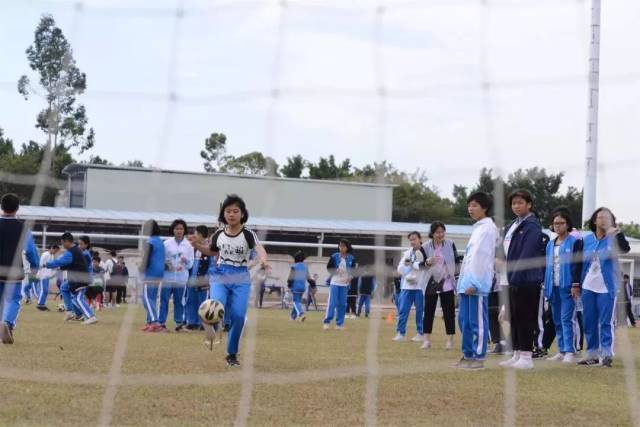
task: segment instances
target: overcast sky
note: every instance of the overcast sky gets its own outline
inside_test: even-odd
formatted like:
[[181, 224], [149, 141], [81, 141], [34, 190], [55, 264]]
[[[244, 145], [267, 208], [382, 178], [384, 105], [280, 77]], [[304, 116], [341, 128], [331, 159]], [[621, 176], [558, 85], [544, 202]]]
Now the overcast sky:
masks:
[[[425, 169], [432, 184], [448, 197], [454, 184], [473, 185], [483, 165], [507, 171], [535, 166], [566, 172], [566, 184], [582, 188], [587, 110], [587, 67], [590, 15], [589, 0], [494, 0], [483, 6], [480, 0], [387, 1], [381, 11], [375, 1], [290, 1], [285, 9], [276, 1], [185, 1], [183, 18], [176, 18], [176, 1], [18, 1], [0, 0], [0, 125], [15, 142], [44, 139], [33, 125], [42, 103], [34, 99], [26, 103], [15, 90], [19, 75], [29, 71], [24, 51], [33, 42], [33, 32], [41, 14], [51, 13], [70, 41], [79, 67], [88, 75], [88, 90], [81, 100], [85, 105], [98, 142], [91, 152], [118, 163], [134, 158], [164, 168], [202, 171], [199, 151], [210, 132], [225, 132], [231, 155], [259, 150], [281, 162], [298, 153], [311, 160], [334, 154], [359, 166], [384, 159], [405, 170]], [[640, 3], [636, 0], [603, 1], [602, 26], [599, 175], [597, 204], [610, 206], [622, 220], [640, 222], [640, 145], [638, 139], [640, 105]], [[385, 103], [375, 93], [378, 80], [390, 93]], [[280, 97], [269, 98], [272, 88], [281, 88]], [[491, 84], [488, 92], [482, 90], [484, 75]], [[177, 94], [176, 102], [168, 103], [170, 90]]]

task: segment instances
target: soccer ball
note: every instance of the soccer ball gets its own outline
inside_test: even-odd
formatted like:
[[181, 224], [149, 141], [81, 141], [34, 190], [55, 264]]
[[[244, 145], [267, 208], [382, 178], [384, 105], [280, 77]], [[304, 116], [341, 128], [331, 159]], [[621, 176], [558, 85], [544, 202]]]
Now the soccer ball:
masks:
[[203, 323], [210, 325], [214, 325], [223, 320], [225, 311], [223, 304], [216, 300], [208, 299], [203, 302], [200, 306], [198, 310], [199, 316]]

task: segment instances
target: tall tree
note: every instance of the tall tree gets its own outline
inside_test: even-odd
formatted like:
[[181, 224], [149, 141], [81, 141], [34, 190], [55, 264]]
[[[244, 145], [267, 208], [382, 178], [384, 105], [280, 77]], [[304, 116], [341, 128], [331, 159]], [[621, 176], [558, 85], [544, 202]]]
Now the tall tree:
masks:
[[309, 163], [309, 178], [316, 179], [334, 179], [347, 178], [352, 176], [351, 163], [350, 159], [346, 159], [337, 165], [334, 155], [330, 155], [327, 159], [321, 156], [317, 164]]
[[284, 177], [291, 178], [301, 178], [302, 175], [308, 163], [302, 156], [298, 154], [292, 157], [287, 157], [287, 163], [281, 167], [280, 172]]
[[221, 169], [228, 158], [226, 154], [227, 146], [226, 148], [227, 136], [223, 133], [212, 133], [209, 137], [205, 139], [205, 147], [200, 153], [201, 158], [204, 160], [203, 166], [206, 172], [216, 172]]
[[[526, 170], [519, 169], [509, 175], [507, 180], [503, 183], [504, 195], [503, 203], [505, 218], [509, 220], [514, 218], [507, 196], [516, 189], [526, 189], [532, 193], [534, 200], [534, 209], [543, 224], [547, 225], [551, 214], [554, 210], [561, 206], [569, 208], [575, 224], [581, 224], [582, 206], [582, 192], [570, 186], [564, 194], [559, 191], [564, 177], [564, 173], [553, 174], [548, 172], [543, 168], [534, 167]], [[480, 172], [479, 181], [471, 191], [482, 191], [493, 193], [497, 182], [503, 179], [499, 176], [493, 176], [493, 170], [484, 168]], [[458, 213], [461, 209], [460, 201], [456, 198], [455, 209]], [[461, 191], [462, 186], [455, 186], [454, 190]]]
[[274, 159], [259, 152], [251, 152], [238, 157], [226, 156], [226, 161], [220, 171], [223, 172], [245, 175], [274, 176], [279, 176], [277, 163]]
[[45, 100], [46, 106], [38, 115], [36, 121], [36, 127], [42, 130], [48, 137], [48, 144], [54, 152], [59, 144], [67, 150], [73, 146], [81, 153], [93, 147], [95, 140], [95, 134], [93, 128], [87, 128], [88, 120], [85, 107], [80, 104], [76, 104], [76, 98], [86, 90], [86, 75], [80, 71], [76, 64], [71, 47], [61, 29], [57, 27], [52, 15], [43, 15], [35, 31], [35, 36], [33, 44], [27, 48], [26, 53], [30, 68], [38, 74], [39, 88], [34, 87], [27, 75], [23, 75], [18, 82], [18, 90], [27, 100], [32, 93]]

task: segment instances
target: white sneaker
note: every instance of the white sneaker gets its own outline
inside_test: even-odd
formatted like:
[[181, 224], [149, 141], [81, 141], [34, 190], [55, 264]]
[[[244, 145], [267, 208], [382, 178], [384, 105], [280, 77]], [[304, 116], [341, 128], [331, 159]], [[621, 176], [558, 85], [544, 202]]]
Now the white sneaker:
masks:
[[577, 359], [574, 354], [575, 353], [566, 353], [562, 361], [564, 363], [571, 364], [573, 364], [577, 363]]
[[405, 341], [405, 336], [399, 333], [391, 340], [397, 342]]
[[425, 340], [420, 348], [424, 350], [429, 350], [427, 349], [431, 348], [431, 342], [429, 340]]
[[557, 354], [551, 357], [548, 357], [544, 360], [555, 362], [559, 362], [564, 360], [565, 355], [561, 353], [557, 353]]
[[515, 369], [525, 370], [532, 369], [533, 369], [534, 365], [532, 359], [527, 358], [523, 358], [521, 357], [517, 362], [510, 366]]
[[412, 338], [411, 341], [414, 342], [424, 342], [425, 339], [423, 334], [418, 334]]
[[70, 311], [66, 312], [64, 319], [66, 321], [70, 321], [74, 319], [75, 318], [75, 314], [72, 312], [68, 312]]
[[345, 329], [344, 326], [340, 326], [336, 325], [335, 329], [341, 331], [343, 331]]
[[94, 324], [98, 322], [97, 318], [94, 316], [84, 321], [83, 322], [84, 325], [90, 325]]
[[453, 340], [449, 340], [446, 345], [445, 348], [445, 350], [453, 350], [454, 348], [454, 344]]
[[507, 360], [500, 362], [499, 365], [503, 367], [508, 368], [512, 367], [514, 364], [518, 362], [520, 358], [519, 355], [514, 355], [513, 357]]
[[323, 326], [323, 330], [329, 330], [329, 324], [324, 323]]

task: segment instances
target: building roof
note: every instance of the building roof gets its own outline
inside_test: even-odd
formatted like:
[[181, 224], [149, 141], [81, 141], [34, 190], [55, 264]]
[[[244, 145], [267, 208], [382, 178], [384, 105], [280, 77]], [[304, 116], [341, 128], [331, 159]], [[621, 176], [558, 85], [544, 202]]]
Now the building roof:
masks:
[[[148, 219], [154, 219], [162, 226], [168, 226], [175, 218], [182, 218], [189, 224], [199, 224], [212, 225], [217, 224], [217, 216], [212, 214], [195, 214], [172, 212], [146, 212], [57, 207], [31, 206], [21, 206], [19, 212], [21, 218], [39, 221], [78, 223], [107, 224], [140, 225]], [[405, 235], [414, 230], [426, 235], [429, 231], [429, 224], [347, 220], [315, 219], [298, 219], [259, 217], [251, 217], [248, 226], [263, 230], [310, 232], [341, 233], [375, 235]], [[448, 235], [470, 236], [473, 226], [457, 225], [447, 225]]]
[[289, 181], [305, 183], [333, 184], [353, 186], [393, 188], [398, 185], [383, 183], [375, 183], [351, 181], [325, 180], [302, 178], [291, 178], [267, 176], [249, 175], [242, 175], [226, 173], [213, 173], [150, 168], [144, 168], [93, 164], [75, 163], [66, 166], [62, 171], [64, 174], [71, 175], [91, 169], [115, 170], [145, 172], [150, 173], [176, 174], [191, 175], [229, 177], [239, 179], [244, 179], [276, 181]]

